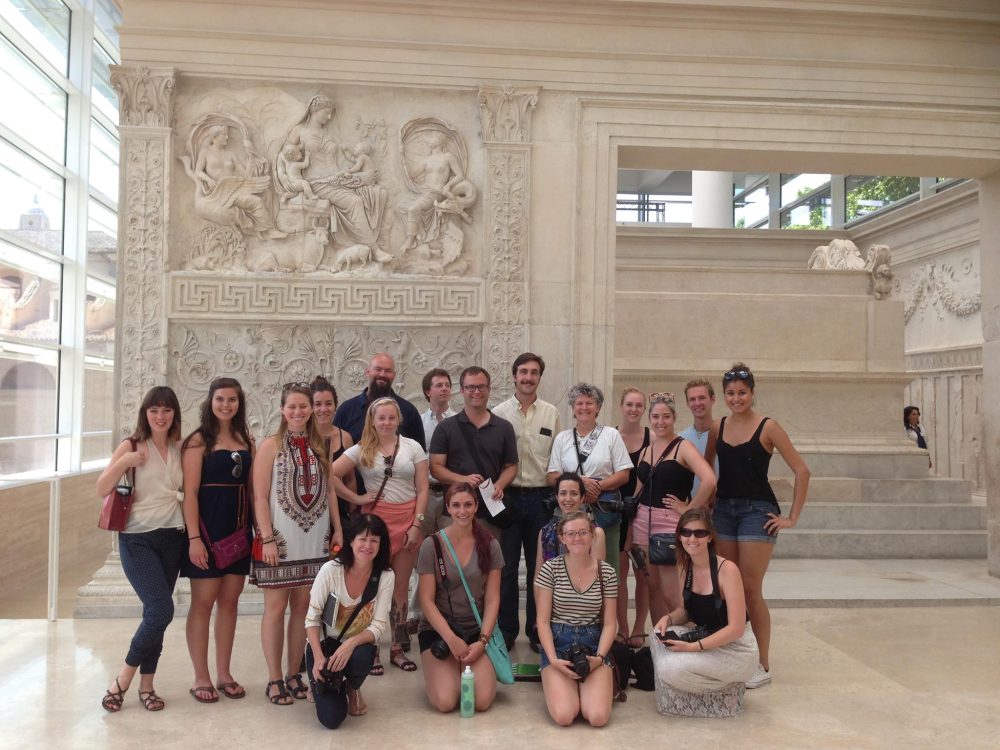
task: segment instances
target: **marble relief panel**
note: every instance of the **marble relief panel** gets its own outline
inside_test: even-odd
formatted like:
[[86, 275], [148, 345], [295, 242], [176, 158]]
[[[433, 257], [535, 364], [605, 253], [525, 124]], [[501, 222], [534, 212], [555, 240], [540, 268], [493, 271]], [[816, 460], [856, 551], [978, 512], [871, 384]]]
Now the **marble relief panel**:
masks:
[[238, 88], [234, 83], [182, 78], [177, 87], [173, 176], [171, 270], [251, 275], [283, 274], [385, 278], [393, 275], [459, 277], [475, 272], [481, 244], [480, 185], [483, 172], [476, 102], [456, 94], [434, 94], [341, 87], [320, 92], [300, 86]]
[[463, 368], [482, 361], [482, 327], [478, 325], [427, 327], [260, 323], [197, 323], [172, 323], [169, 334], [169, 381], [173, 384], [181, 404], [186, 432], [197, 424], [199, 407], [213, 378], [224, 376], [237, 378], [245, 390], [251, 431], [260, 438], [278, 427], [281, 385], [290, 382], [309, 382], [319, 373], [334, 383], [342, 400], [355, 395], [367, 385], [364, 369], [374, 353], [388, 351], [396, 360], [397, 373], [394, 388], [421, 409], [426, 404], [420, 388], [423, 374], [433, 367], [447, 368], [455, 381]]

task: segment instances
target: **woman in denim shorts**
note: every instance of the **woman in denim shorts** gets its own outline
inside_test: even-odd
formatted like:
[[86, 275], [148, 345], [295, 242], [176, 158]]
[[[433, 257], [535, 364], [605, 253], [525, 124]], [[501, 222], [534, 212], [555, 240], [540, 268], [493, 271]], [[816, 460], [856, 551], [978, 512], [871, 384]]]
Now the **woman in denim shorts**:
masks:
[[[795, 527], [805, 502], [810, 472], [785, 431], [777, 422], [753, 410], [755, 379], [747, 365], [739, 362], [723, 375], [724, 398], [732, 414], [714, 424], [709, 440], [709, 454], [713, 448], [719, 459], [719, 474], [713, 518], [718, 534], [718, 550], [720, 555], [736, 563], [741, 573], [751, 625], [759, 645], [760, 664], [754, 677], [745, 684], [750, 689], [770, 683], [769, 661], [770, 614], [762, 592], [762, 583], [780, 530]], [[771, 456], [776, 448], [794, 475], [793, 505], [788, 516], [783, 515], [768, 481], [768, 469]], [[711, 465], [713, 456], [707, 454], [706, 458]]]

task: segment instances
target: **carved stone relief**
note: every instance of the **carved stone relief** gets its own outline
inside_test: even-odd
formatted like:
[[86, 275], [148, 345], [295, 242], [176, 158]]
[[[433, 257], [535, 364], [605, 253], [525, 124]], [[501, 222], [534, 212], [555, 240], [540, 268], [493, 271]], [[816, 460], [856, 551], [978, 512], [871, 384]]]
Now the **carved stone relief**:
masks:
[[539, 88], [517, 88], [506, 86], [482, 86], [478, 93], [482, 131], [487, 153], [486, 226], [487, 278], [490, 294], [488, 318], [490, 322], [485, 331], [486, 367], [493, 376], [493, 397], [498, 400], [508, 397], [514, 389], [509, 364], [527, 345], [527, 313], [528, 291], [525, 270], [528, 254], [528, 207], [530, 203], [530, 130], [531, 116], [538, 101]]
[[[184, 270], [370, 276], [397, 274], [459, 276], [468, 271], [466, 227], [474, 221], [471, 212], [479, 192], [469, 177], [468, 149], [464, 137], [444, 119], [427, 117], [410, 120], [401, 127], [395, 165], [390, 160], [385, 119], [357, 119], [358, 141], [346, 145], [331, 122], [336, 110], [330, 98], [320, 93], [298, 108], [291, 126], [278, 112], [288, 108], [275, 102], [248, 104], [218, 96], [214, 101], [219, 110], [198, 115], [191, 124], [181, 162], [194, 187], [193, 208], [195, 215], [207, 223], [181, 263]], [[395, 235], [404, 237], [393, 252], [388, 246]]]
[[892, 290], [891, 252], [887, 245], [874, 245], [869, 248], [866, 259], [862, 259], [860, 251], [854, 243], [845, 239], [834, 239], [827, 245], [816, 247], [809, 259], [807, 267], [812, 270], [865, 270], [871, 273], [869, 291], [876, 299], [882, 299], [888, 296]]
[[252, 325], [172, 324], [169, 341], [170, 357], [169, 379], [177, 391], [186, 423], [191, 424], [213, 378], [223, 376], [239, 379], [246, 393], [250, 426], [255, 435], [262, 436], [275, 431], [279, 420], [281, 386], [288, 382], [310, 382], [318, 373], [327, 376], [336, 387], [342, 400], [355, 395], [368, 385], [364, 370], [373, 354], [385, 350], [395, 357], [397, 371], [394, 388], [421, 408], [424, 401], [421, 391], [421, 377], [431, 367], [444, 367], [456, 377], [463, 368], [481, 360], [481, 326], [447, 326], [428, 328], [376, 327], [361, 325], [336, 326], [304, 324]]
[[978, 291], [962, 294], [957, 289], [960, 284], [960, 275], [978, 282], [979, 275], [971, 261], [967, 260], [961, 262], [958, 274], [953, 264], [941, 262], [928, 263], [921, 266], [904, 282], [897, 281], [894, 288], [895, 294], [904, 300], [904, 318], [907, 323], [915, 316], [922, 318], [926, 315], [933, 314], [938, 321], [943, 321], [947, 313], [959, 318], [967, 318], [981, 312], [981, 295]]
[[112, 65], [110, 69], [110, 82], [119, 97], [120, 125], [125, 126], [167, 128], [171, 126], [175, 80], [173, 68], [159, 69], [151, 69], [145, 66], [134, 68]]

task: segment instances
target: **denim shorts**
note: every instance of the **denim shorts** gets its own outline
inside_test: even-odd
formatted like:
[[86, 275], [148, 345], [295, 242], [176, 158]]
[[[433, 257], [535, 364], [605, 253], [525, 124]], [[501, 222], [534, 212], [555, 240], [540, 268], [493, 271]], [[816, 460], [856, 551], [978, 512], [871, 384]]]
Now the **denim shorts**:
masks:
[[776, 535], [769, 534], [763, 527], [769, 519], [768, 513], [780, 514], [780, 507], [772, 501], [746, 498], [716, 498], [713, 511], [713, 521], [719, 539], [724, 541], [776, 543]]
[[[597, 653], [601, 632], [601, 625], [596, 623], [591, 625], [574, 625], [552, 622], [550, 624], [557, 658], [561, 658], [575, 642], [584, 647], [585, 651], [592, 655]], [[549, 661], [544, 649], [540, 651], [540, 668], [543, 669], [550, 665]]]

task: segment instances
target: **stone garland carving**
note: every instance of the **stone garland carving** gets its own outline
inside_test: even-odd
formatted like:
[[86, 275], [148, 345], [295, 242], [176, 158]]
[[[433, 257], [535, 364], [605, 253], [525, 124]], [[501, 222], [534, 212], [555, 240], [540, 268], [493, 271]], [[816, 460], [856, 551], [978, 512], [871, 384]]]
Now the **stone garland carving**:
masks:
[[483, 139], [486, 143], [531, 144], [531, 115], [537, 104], [540, 89], [536, 87], [482, 86], [479, 90], [478, 99], [481, 117]]
[[335, 385], [342, 400], [362, 391], [367, 384], [364, 370], [374, 352], [387, 351], [395, 357], [397, 370], [395, 389], [419, 406], [423, 403], [420, 380], [425, 372], [435, 366], [445, 367], [456, 377], [463, 368], [481, 359], [479, 326], [443, 326], [424, 330], [407, 328], [357, 325], [339, 326], [335, 329], [324, 325], [223, 325], [206, 323], [194, 325], [177, 324], [172, 327], [169, 346], [171, 355], [169, 379], [175, 386], [186, 422], [192, 422], [213, 378], [223, 376], [234, 377], [241, 382], [247, 397], [249, 425], [255, 434], [262, 437], [274, 431], [278, 424], [281, 386], [287, 382], [309, 382], [318, 374], [326, 375]]
[[112, 65], [110, 69], [110, 82], [119, 97], [120, 125], [125, 126], [169, 128], [171, 124], [175, 78], [173, 69], [151, 69], [145, 66], [134, 68]]
[[118, 327], [121, 332], [116, 358], [118, 373], [118, 433], [123, 435], [130, 430], [144, 394], [152, 386], [163, 382], [166, 362], [163, 335], [165, 316], [163, 301], [163, 275], [165, 270], [164, 219], [164, 140], [159, 138], [143, 139], [126, 135], [123, 144], [123, 233], [119, 245]]
[[431, 322], [469, 322], [483, 319], [483, 289], [480, 281], [429, 281], [416, 285], [410, 280], [331, 280], [321, 284], [305, 279], [258, 280], [235, 278], [207, 278], [201, 275], [173, 275], [170, 280], [170, 317], [219, 319], [237, 317], [300, 319], [305, 317], [334, 319], [338, 321], [399, 320]]
[[[943, 320], [945, 311], [960, 318], [966, 318], [981, 312], [981, 294], [975, 293], [964, 295], [957, 294], [953, 288], [957, 281], [953, 267], [948, 264], [929, 263], [922, 266], [909, 278], [904, 289], [897, 281], [895, 291], [904, 298], [904, 321], [908, 322], [918, 311], [922, 313], [929, 308], [934, 308], [938, 320]], [[971, 273], [971, 265], [963, 269], [967, 275]]]
[[489, 325], [485, 328], [486, 367], [493, 376], [493, 398], [499, 400], [509, 396], [513, 388], [509, 363], [527, 346], [526, 305], [528, 298], [525, 269], [527, 255], [528, 219], [527, 211], [530, 199], [530, 119], [538, 100], [538, 88], [482, 86], [478, 97], [482, 128], [487, 154], [488, 205], [485, 209], [487, 216], [487, 281], [490, 293]]
[[[466, 270], [464, 225], [472, 222], [470, 211], [479, 193], [468, 177], [468, 155], [464, 138], [444, 120], [431, 117], [411, 120], [400, 130], [398, 172], [413, 197], [390, 208], [390, 192], [383, 183], [387, 144], [385, 120], [357, 120], [360, 140], [349, 146], [341, 144], [328, 126], [335, 113], [333, 102], [323, 94], [309, 100], [302, 115], [271, 146], [249, 113], [206, 112], [190, 128], [182, 163], [195, 188], [194, 211], [208, 222], [182, 265], [186, 270], [384, 276], [391, 272], [434, 275], [462, 275]], [[386, 238], [396, 221], [405, 227], [405, 238], [396, 256], [385, 250]]]
[[806, 266], [811, 270], [867, 270], [870, 274], [869, 293], [879, 300], [888, 296], [892, 289], [891, 251], [887, 245], [874, 245], [869, 248], [866, 259], [862, 259], [860, 251], [854, 243], [845, 239], [833, 239], [829, 245], [815, 247]]

